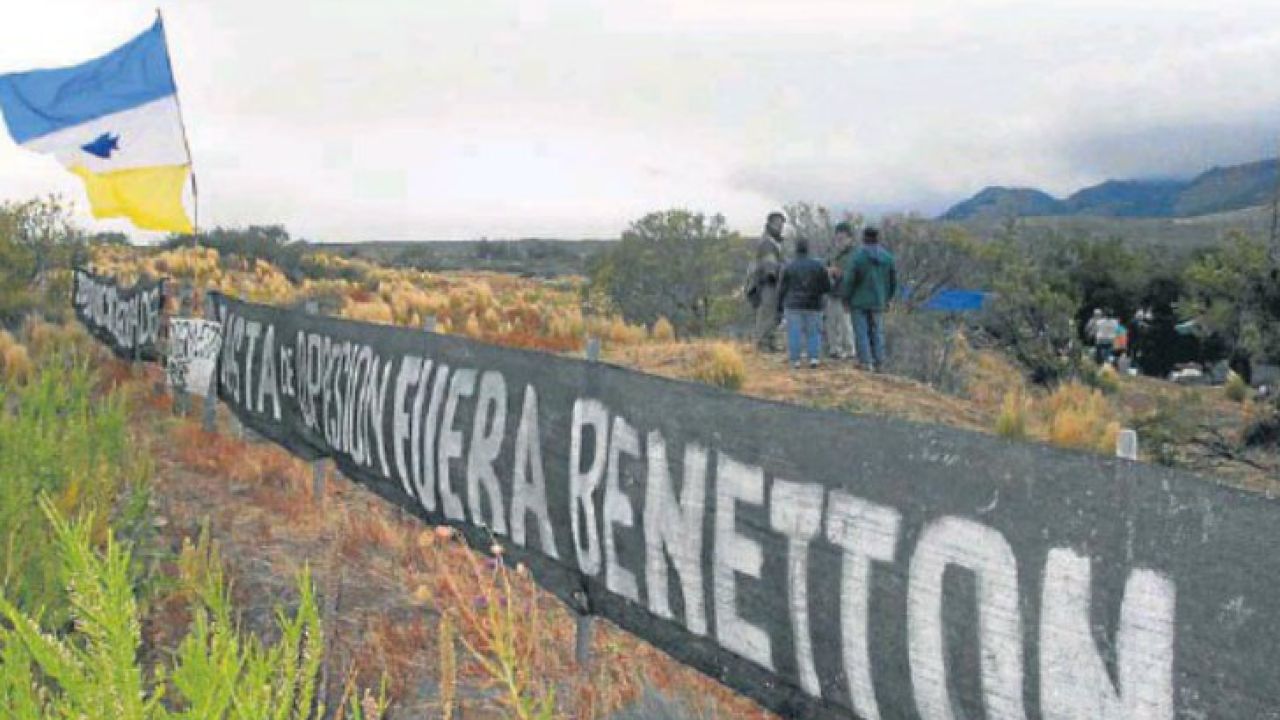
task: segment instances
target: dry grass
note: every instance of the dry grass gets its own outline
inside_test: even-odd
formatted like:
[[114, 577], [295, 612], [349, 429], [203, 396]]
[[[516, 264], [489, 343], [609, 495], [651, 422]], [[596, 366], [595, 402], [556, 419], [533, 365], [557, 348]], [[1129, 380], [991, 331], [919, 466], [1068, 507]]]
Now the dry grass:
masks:
[[[990, 433], [999, 407], [999, 395], [991, 408], [981, 406], [969, 400], [938, 392], [917, 381], [891, 375], [875, 375], [862, 372], [850, 364], [831, 363], [816, 371], [789, 372], [784, 355], [763, 354], [735, 345], [744, 363], [745, 373], [740, 393], [755, 397], [852, 412], [885, 415], [921, 422], [945, 424]], [[644, 372], [669, 377], [693, 380], [696, 357], [706, 343], [699, 342], [650, 343], [624, 348], [605, 346], [605, 356], [609, 361]]]
[[746, 377], [746, 365], [742, 355], [735, 345], [725, 342], [715, 342], [699, 347], [694, 357], [692, 377], [703, 382], [731, 390], [741, 389]]
[[995, 427], [996, 434], [1011, 439], [1023, 439], [1027, 437], [1029, 416], [1031, 409], [1031, 404], [1020, 389], [1006, 392], [1003, 399], [1000, 413], [997, 419]]
[[1234, 371], [1230, 371], [1223, 389], [1224, 396], [1232, 402], [1239, 403], [1243, 403], [1248, 397], [1250, 390], [1249, 386], [1241, 376]]
[[1114, 453], [1120, 425], [1116, 411], [1101, 392], [1078, 383], [1072, 382], [1060, 385], [1038, 405], [1049, 443], [1060, 447], [1094, 451], [1105, 454]]
[[644, 326], [632, 325], [615, 315], [584, 315], [578, 279], [547, 281], [484, 272], [441, 274], [406, 268], [389, 268], [319, 253], [307, 261], [319, 268], [347, 271], [362, 280], [335, 279], [307, 280], [294, 284], [273, 265], [260, 259], [251, 264], [236, 260], [221, 261], [214, 250], [185, 248], [156, 254], [139, 248], [95, 248], [93, 262], [99, 271], [130, 282], [141, 275], [166, 276], [194, 283], [197, 303], [207, 289], [218, 290], [230, 296], [277, 305], [294, 303], [313, 298], [345, 317], [368, 322], [422, 328], [428, 317], [435, 317], [437, 333], [457, 333], [495, 344], [554, 352], [580, 352], [588, 335], [601, 337], [608, 346], [628, 346], [648, 342], [649, 334]]
[[664, 342], [671, 342], [675, 340], [676, 336], [674, 328], [671, 322], [665, 316], [661, 316], [654, 324], [652, 331], [652, 337], [655, 341]]
[[34, 366], [27, 348], [19, 342], [7, 331], [0, 330], [0, 377], [7, 383], [19, 383], [24, 382], [32, 377], [34, 370]]

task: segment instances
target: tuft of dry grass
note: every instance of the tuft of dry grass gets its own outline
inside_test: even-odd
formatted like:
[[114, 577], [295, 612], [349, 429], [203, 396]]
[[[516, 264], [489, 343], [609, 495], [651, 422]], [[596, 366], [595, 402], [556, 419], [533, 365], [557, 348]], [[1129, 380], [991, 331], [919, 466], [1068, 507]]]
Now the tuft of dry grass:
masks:
[[1223, 390], [1225, 397], [1232, 402], [1237, 403], [1242, 403], [1247, 399], [1249, 392], [1249, 386], [1242, 377], [1234, 371], [1229, 371]]
[[1106, 454], [1113, 454], [1120, 426], [1115, 410], [1100, 391], [1075, 382], [1059, 385], [1044, 401], [1042, 410], [1047, 430], [1047, 438], [1051, 444], [1061, 447], [1095, 451]]
[[28, 352], [27, 347], [20, 343], [7, 331], [0, 330], [0, 371], [0, 375], [6, 383], [23, 383], [32, 377], [34, 370], [34, 365]]
[[746, 364], [741, 352], [733, 344], [725, 342], [715, 342], [700, 347], [694, 357], [692, 374], [695, 379], [730, 390], [739, 390], [746, 378]]
[[1031, 404], [1019, 388], [1005, 393], [1001, 406], [1001, 409], [996, 421], [995, 429], [997, 435], [1012, 439], [1023, 439], [1027, 437], [1028, 425], [1028, 420], [1031, 408]]
[[666, 342], [670, 342], [675, 340], [676, 336], [674, 328], [672, 324], [664, 315], [657, 319], [653, 326], [652, 333], [652, 337], [655, 341]]

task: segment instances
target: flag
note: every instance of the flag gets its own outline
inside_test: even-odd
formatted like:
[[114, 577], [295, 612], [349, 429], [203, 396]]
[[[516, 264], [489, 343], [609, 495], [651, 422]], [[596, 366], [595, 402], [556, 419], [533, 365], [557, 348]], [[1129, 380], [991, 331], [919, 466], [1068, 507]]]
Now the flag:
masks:
[[183, 206], [182, 194], [191, 166], [161, 19], [157, 19], [152, 28], [106, 55], [72, 67], [0, 75], [0, 108], [11, 136], [21, 147], [52, 155], [84, 182], [93, 215], [97, 218], [125, 217], [140, 229], [190, 233], [194, 229]]

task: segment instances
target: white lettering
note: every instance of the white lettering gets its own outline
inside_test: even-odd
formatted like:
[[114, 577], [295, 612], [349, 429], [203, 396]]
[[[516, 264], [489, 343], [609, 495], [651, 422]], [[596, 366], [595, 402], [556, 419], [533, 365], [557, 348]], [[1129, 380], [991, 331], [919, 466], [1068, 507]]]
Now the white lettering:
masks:
[[[597, 575], [600, 571], [601, 562], [597, 522], [593, 497], [603, 476], [607, 454], [608, 412], [604, 405], [597, 400], [580, 398], [575, 401], [572, 414], [570, 472], [571, 529], [580, 570], [587, 575]], [[584, 471], [582, 464], [584, 448], [583, 437], [584, 427], [589, 425], [592, 429], [594, 445], [590, 466]]]
[[1043, 591], [1040, 629], [1041, 705], [1045, 720], [1171, 720], [1174, 716], [1173, 659], [1175, 592], [1172, 582], [1154, 571], [1140, 569], [1132, 572], [1126, 582], [1121, 607], [1116, 645], [1118, 688], [1113, 683], [1092, 636], [1090, 617], [1091, 587], [1091, 560], [1062, 547], [1048, 552]]
[[622, 566], [618, 558], [614, 526], [630, 528], [634, 526], [634, 510], [630, 500], [621, 487], [621, 466], [623, 454], [638, 458], [640, 454], [639, 438], [635, 429], [620, 416], [614, 418], [609, 447], [605, 494], [603, 506], [606, 587], [611, 591], [639, 603], [639, 593], [634, 573]]
[[465, 512], [461, 498], [455, 493], [450, 481], [450, 461], [462, 458], [464, 447], [464, 438], [462, 432], [454, 426], [460, 399], [474, 395], [477, 372], [473, 369], [460, 369], [454, 372], [449, 384], [439, 444], [437, 448], [437, 470], [438, 486], [445, 515], [451, 519], [459, 521], [465, 520]]
[[715, 523], [715, 543], [713, 557], [713, 595], [716, 609], [715, 620], [717, 638], [722, 646], [770, 670], [773, 666], [770, 638], [763, 629], [748, 622], [739, 615], [737, 605], [736, 573], [759, 579], [763, 563], [763, 555], [760, 543], [738, 533], [736, 527], [736, 506], [738, 502], [759, 505], [764, 502], [764, 474], [762, 468], [746, 465], [722, 453], [718, 455], [717, 468]]
[[821, 689], [814, 662], [809, 615], [808, 587], [809, 545], [821, 528], [824, 494], [822, 486], [809, 483], [796, 483], [776, 478], [772, 485], [770, 500], [770, 524], [773, 529], [789, 538], [787, 555], [789, 602], [797, 664], [802, 686], [812, 696], [821, 698]]
[[[502, 374], [495, 371], [485, 371], [481, 377], [477, 405], [474, 418], [466, 472], [468, 506], [473, 524], [491, 527], [494, 533], [505, 535], [507, 531], [505, 517], [506, 513], [501, 488], [493, 466], [501, 451], [505, 432], [507, 415], [507, 387]], [[482, 486], [488, 499], [490, 514], [487, 523], [483, 514], [480, 496]]]
[[873, 685], [869, 641], [869, 609], [871, 561], [890, 563], [894, 560], [901, 516], [896, 510], [862, 500], [842, 492], [835, 491], [830, 494], [826, 521], [828, 540], [843, 550], [841, 597], [842, 654], [853, 710], [867, 720], [881, 720]]
[[532, 512], [537, 520], [540, 537], [540, 551], [553, 558], [559, 559], [548, 510], [545, 477], [542, 459], [538, 414], [538, 402], [535, 386], [526, 384], [521, 418], [515, 441], [514, 466], [512, 487], [511, 538], [520, 547], [526, 546], [526, 515]]
[[1015, 557], [1006, 539], [995, 530], [962, 517], [943, 517], [929, 524], [922, 533], [910, 563], [908, 601], [909, 652], [911, 674], [918, 709], [924, 720], [955, 720], [948, 684], [943, 637], [942, 607], [944, 573], [950, 564], [973, 572], [977, 587], [978, 636], [983, 698], [989, 720], [1022, 720], [1026, 717], [1022, 694], [1022, 637]]
[[707, 630], [701, 567], [707, 452], [702, 446], [690, 443], [685, 449], [683, 481], [678, 502], [672, 488], [665, 442], [661, 434], [653, 430], [647, 437], [648, 471], [644, 517], [644, 528], [646, 544], [646, 583], [650, 610], [661, 618], [672, 619], [668, 587], [668, 568], [664, 555], [669, 555], [680, 581], [684, 606], [685, 627], [698, 636], [705, 635]]

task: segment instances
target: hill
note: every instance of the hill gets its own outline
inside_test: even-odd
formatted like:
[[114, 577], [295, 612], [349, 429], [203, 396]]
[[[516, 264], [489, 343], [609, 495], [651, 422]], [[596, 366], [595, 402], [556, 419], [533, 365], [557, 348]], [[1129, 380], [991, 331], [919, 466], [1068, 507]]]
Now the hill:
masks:
[[950, 208], [940, 216], [941, 220], [966, 220], [999, 217], [1082, 216], [1128, 218], [1186, 218], [1228, 212], [1268, 204], [1275, 193], [1280, 162], [1269, 159], [1240, 165], [1213, 168], [1189, 180], [1151, 179], [1110, 180], [1079, 190], [1062, 201], [1035, 188], [989, 187]]
[[[1260, 206], [1244, 209], [1191, 217], [1123, 217], [1079, 214], [1069, 215], [1018, 216], [1018, 231], [1036, 240], [1050, 241], [1063, 238], [1086, 237], [1098, 239], [1119, 238], [1133, 245], [1155, 245], [1174, 252], [1182, 252], [1217, 246], [1229, 233], [1238, 232], [1255, 237], [1266, 237], [1270, 227], [1271, 207]], [[978, 237], [991, 237], [1011, 216], [981, 215], [969, 219], [945, 222], [957, 226]]]
[[940, 216], [940, 220], [962, 220], [984, 218], [1051, 216], [1064, 214], [1062, 202], [1040, 190], [1028, 188], [991, 186], [984, 189], [971, 198], [952, 207]]

